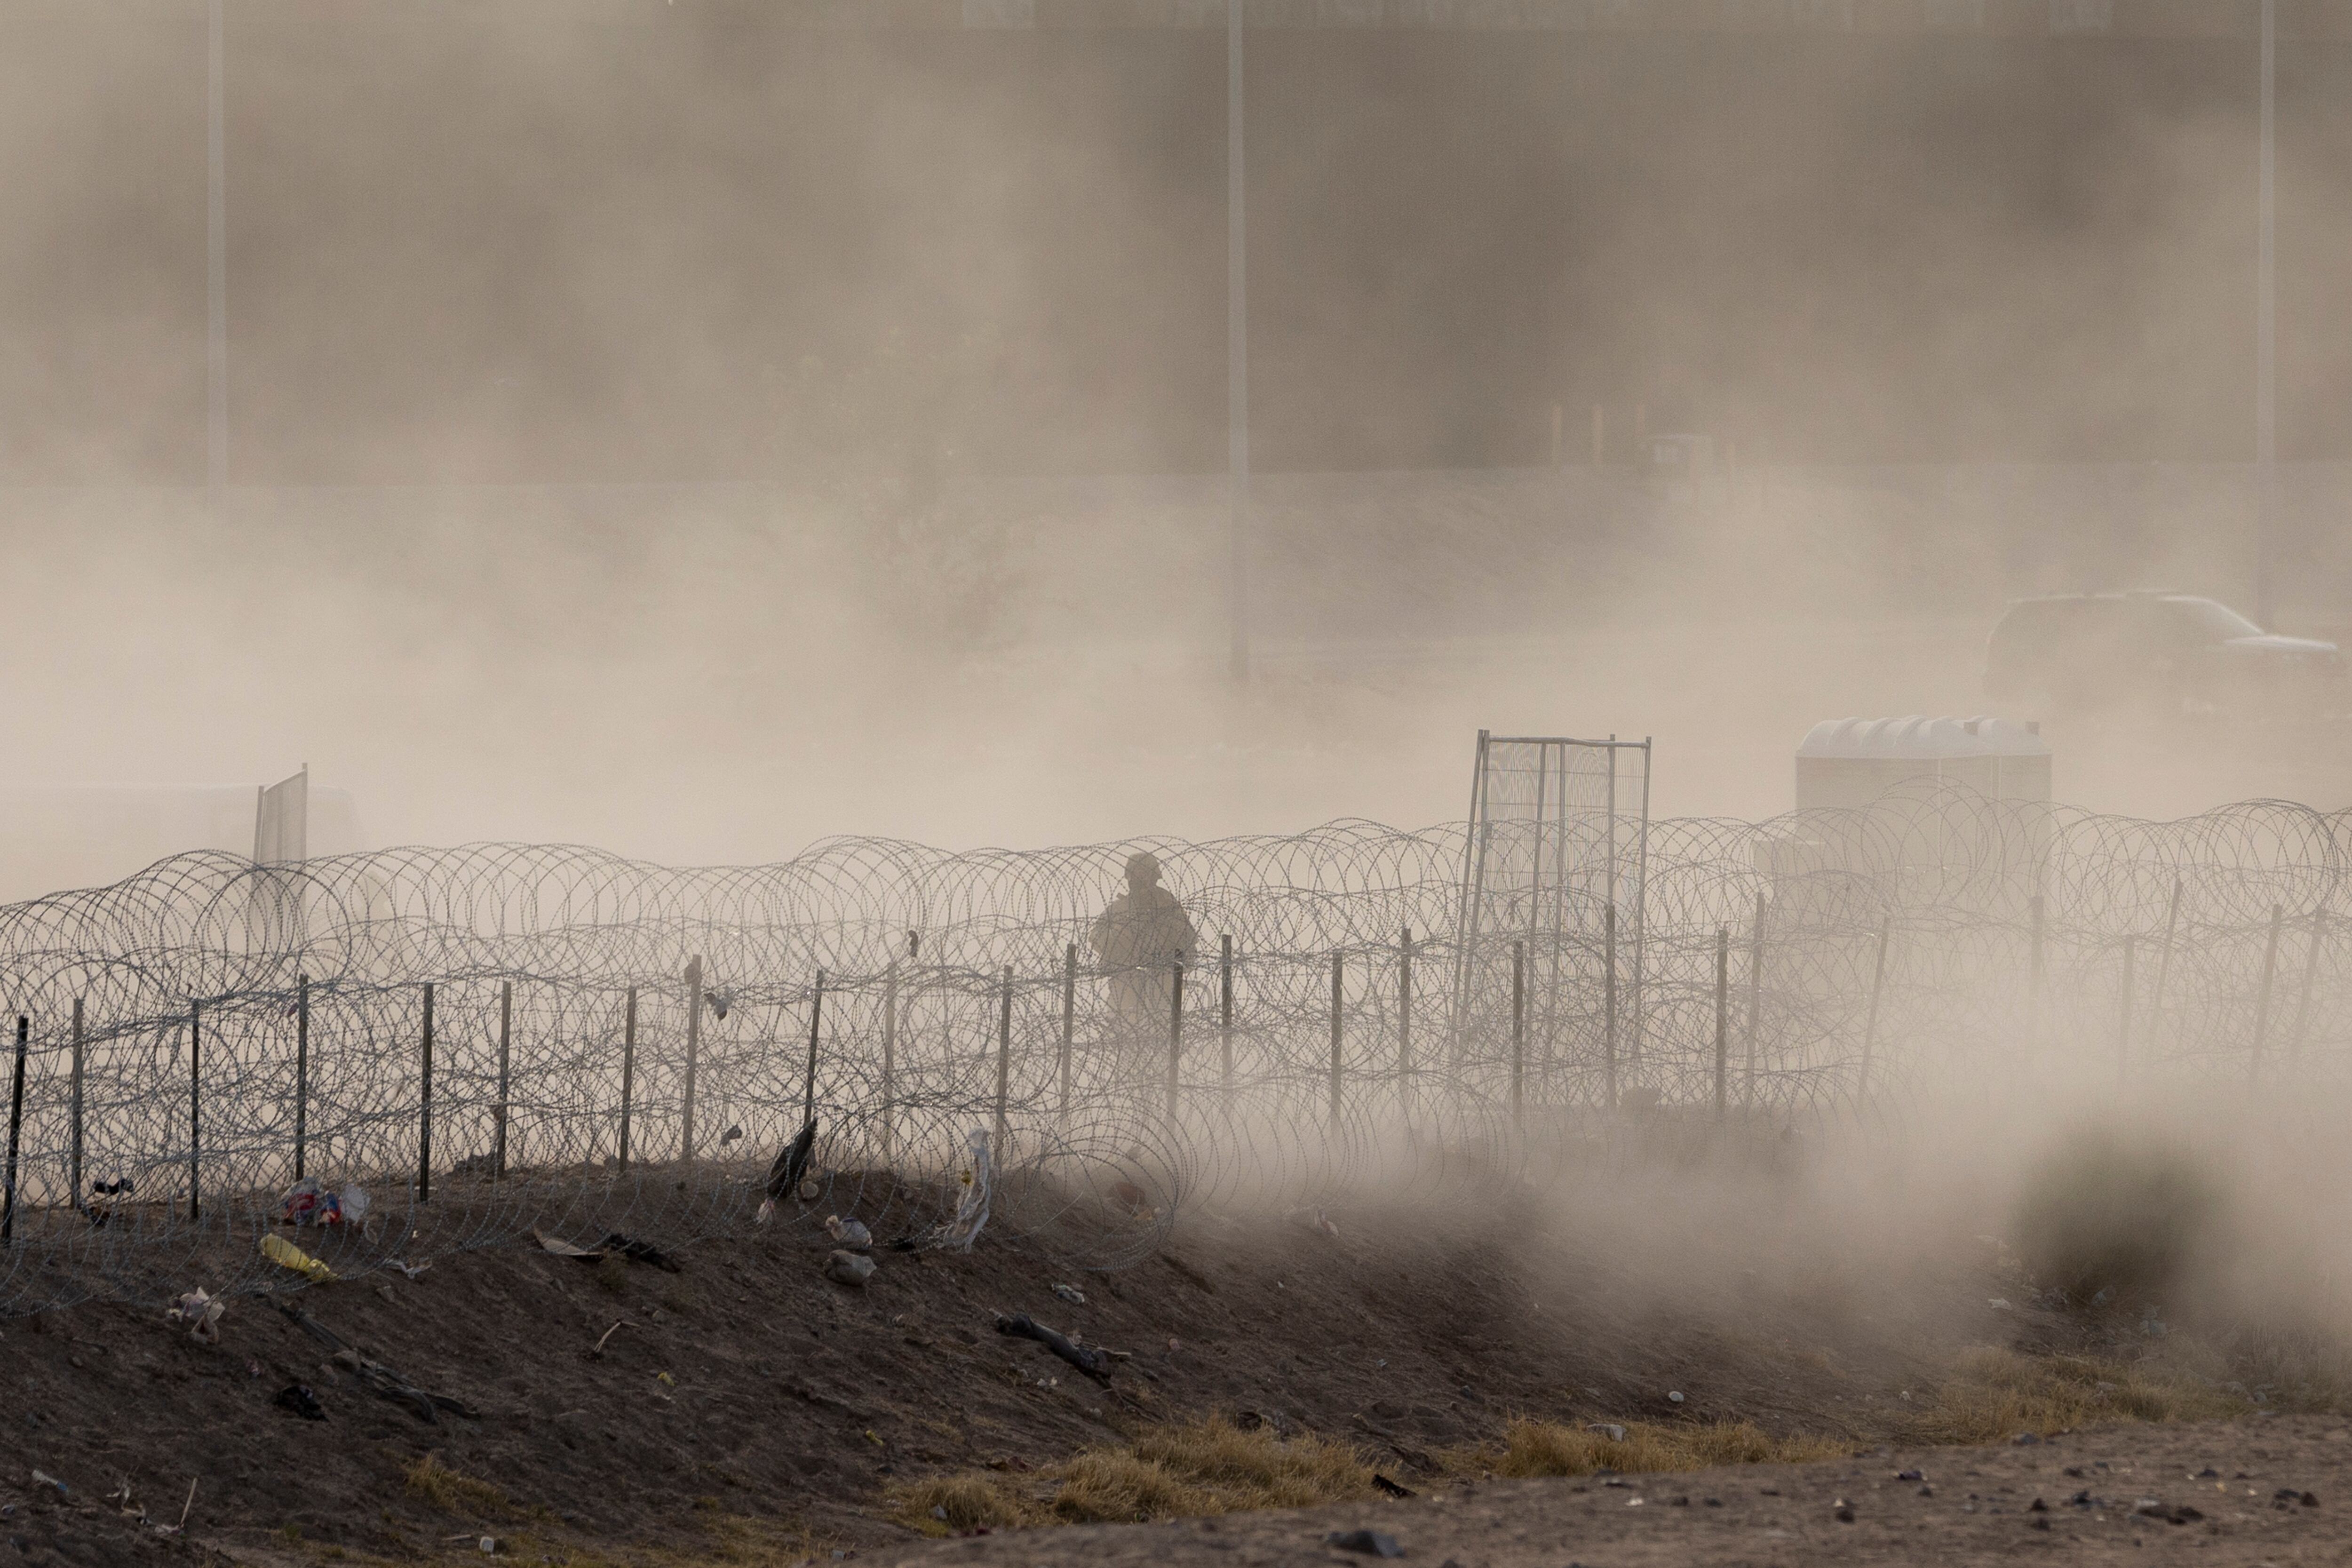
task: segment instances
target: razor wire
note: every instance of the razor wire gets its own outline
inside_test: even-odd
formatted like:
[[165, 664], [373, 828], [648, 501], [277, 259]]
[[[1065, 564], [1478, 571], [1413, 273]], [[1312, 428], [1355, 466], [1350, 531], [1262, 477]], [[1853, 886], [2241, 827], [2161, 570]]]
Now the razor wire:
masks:
[[[1317, 1205], [1364, 1195], [1439, 1201], [1567, 1180], [1632, 1148], [1851, 1127], [1884, 1132], [1937, 1097], [2095, 1079], [2339, 1077], [2347, 1062], [2352, 964], [2342, 925], [2352, 816], [2265, 801], [2154, 824], [1939, 788], [1899, 792], [1869, 810], [1652, 823], [1642, 908], [1612, 916], [1604, 889], [1530, 943], [1509, 915], [1462, 944], [1467, 831], [1342, 821], [1293, 836], [959, 852], [843, 837], [769, 867], [666, 868], [575, 846], [471, 845], [262, 866], [215, 852], [173, 857], [122, 882], [0, 908], [0, 1010], [22, 1023], [23, 1089], [13, 1089], [0, 1315], [107, 1294], [158, 1300], [200, 1276], [221, 1289], [266, 1289], [291, 1279], [258, 1255], [261, 1236], [289, 1233], [342, 1274], [541, 1235], [588, 1244], [614, 1232], [670, 1247], [756, 1225], [768, 1200], [786, 1230], [845, 1213], [918, 1246], [982, 1181], [995, 1233], [1076, 1268], [1118, 1268], [1150, 1253], [1185, 1205]], [[1198, 935], [1154, 982], [1168, 1016], [1138, 1016], [1090, 937], [1135, 852], [1149, 850]], [[299, 1175], [370, 1195], [365, 1225], [280, 1231], [281, 1197]], [[810, 1121], [816, 1131], [803, 1179], [771, 1194], [773, 1158]]]

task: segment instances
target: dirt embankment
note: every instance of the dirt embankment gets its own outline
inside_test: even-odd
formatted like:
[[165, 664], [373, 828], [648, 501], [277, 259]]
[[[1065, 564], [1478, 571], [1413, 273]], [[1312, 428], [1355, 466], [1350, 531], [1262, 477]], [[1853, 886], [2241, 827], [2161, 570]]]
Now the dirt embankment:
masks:
[[[694, 1248], [676, 1273], [616, 1258], [587, 1265], [521, 1245], [454, 1256], [413, 1280], [383, 1276], [303, 1290], [292, 1299], [324, 1329], [414, 1386], [471, 1406], [426, 1420], [261, 1299], [232, 1300], [216, 1346], [196, 1342], [153, 1310], [100, 1304], [0, 1327], [0, 1538], [25, 1564], [117, 1563], [208, 1552], [255, 1563], [472, 1552], [485, 1534], [529, 1560], [597, 1562], [654, 1549], [750, 1562], [913, 1542], [885, 1494], [892, 1483], [971, 1468], [1015, 1477], [1171, 1416], [1215, 1409], [1342, 1437], [1425, 1491], [1449, 1452], [1496, 1441], [1514, 1414], [1567, 1422], [1745, 1422], [1865, 1444], [1906, 1416], [1962, 1343], [2046, 1340], [2072, 1331], [2055, 1320], [1990, 1308], [1979, 1279], [1889, 1281], [1875, 1294], [1815, 1279], [1798, 1289], [1737, 1278], [1718, 1298], [1687, 1290], [1668, 1303], [1572, 1247], [1537, 1243], [1534, 1215], [1495, 1211], [1479, 1226], [1365, 1215], [1184, 1223], [1163, 1255], [1116, 1277], [1079, 1277], [987, 1237], [971, 1256], [889, 1253], [862, 1289], [827, 1281], [824, 1237], [771, 1233]], [[1034, 1342], [995, 1333], [998, 1313], [1018, 1313], [1127, 1354], [1100, 1385]], [[298, 1383], [313, 1390], [326, 1418], [311, 1421], [273, 1402]], [[152, 1528], [177, 1521], [194, 1482], [184, 1535]]]

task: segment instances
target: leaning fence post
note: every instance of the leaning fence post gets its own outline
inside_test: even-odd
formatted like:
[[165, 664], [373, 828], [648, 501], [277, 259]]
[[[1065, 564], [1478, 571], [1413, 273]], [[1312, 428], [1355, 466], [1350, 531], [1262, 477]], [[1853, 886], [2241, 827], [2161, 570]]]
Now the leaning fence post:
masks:
[[2311, 998], [2324, 940], [2326, 915], [2325, 910], [2314, 910], [2313, 931], [2307, 950], [2294, 1020], [2287, 1050], [2287, 1069], [2291, 1078], [2299, 1066], [2300, 1055], [2305, 1037]]
[[190, 1202], [189, 1215], [192, 1222], [200, 1220], [201, 1059], [201, 1003], [192, 997], [190, 1037], [190, 1124], [191, 1139], [189, 1155]]
[[1744, 1101], [1749, 1109], [1753, 1108], [1755, 1096], [1756, 1063], [1760, 1003], [1760, 978], [1764, 942], [1766, 892], [1760, 888], [1757, 890], [1752, 929], [1744, 1043]]
[[13, 1077], [8, 1121], [5, 1191], [0, 1191], [0, 1243], [11, 1242], [17, 1188], [19, 1138], [28, 1046], [28, 1017], [20, 1015], [17, 1018]]
[[882, 1035], [881, 1094], [881, 1125], [883, 1158], [886, 1167], [895, 1165], [895, 1068], [898, 999], [898, 963], [894, 958], [886, 967], [884, 981], [884, 1013]]
[[1891, 931], [1891, 916], [1882, 920], [1877, 940], [1873, 979], [1867, 1007], [1858, 1077], [1856, 1101], [1859, 1106], [1866, 1099]]
[[1612, 900], [1604, 907], [1604, 1110], [1613, 1115], [1617, 1106], [1618, 1033], [1617, 905]]
[[1221, 936], [1220, 975], [1221, 1008], [1220, 1016], [1221, 1079], [1223, 1089], [1228, 1097], [1234, 1089], [1234, 1076], [1233, 1044], [1234, 988], [1233, 941], [1229, 932]]
[[1334, 951], [1331, 959], [1329, 1096], [1329, 1122], [1333, 1134], [1337, 1134], [1340, 1116], [1343, 1079], [1343, 959], [1341, 952]]
[[617, 1169], [620, 1173], [626, 1173], [630, 1153], [635, 1048], [636, 1029], [637, 987], [627, 987], [625, 1002]]
[[70, 1136], [69, 1148], [69, 1198], [77, 1213], [84, 1210], [84, 1121], [83, 1100], [85, 1052], [84, 998], [76, 997], [72, 1016], [72, 1051], [69, 1095]]
[[1178, 1122], [1181, 1100], [1181, 1073], [1185, 973], [1181, 952], [1172, 962], [1169, 1047], [1167, 1071], [1167, 1117], [1171, 1128]]
[[[296, 1012], [297, 1019], [297, 1048], [294, 1122], [294, 1175], [297, 1183], [305, 1178], [307, 1166], [307, 1112], [309, 1066], [309, 994], [307, 975], [298, 974]], [[77, 1058], [79, 1063], [79, 1005], [77, 1002]]]
[[2127, 932], [2123, 940], [2117, 1046], [2118, 1081], [2128, 1082], [2136, 949], [2136, 938]]
[[507, 1171], [510, 1102], [510, 1037], [512, 984], [510, 979], [501, 984], [499, 1044], [499, 1079], [494, 1117], [493, 1179], [502, 1179]]
[[2274, 904], [2269, 922], [2250, 1061], [2250, 1078], [2258, 1077], [2265, 1047], [2278, 943], [2283, 921], [2283, 905]]
[[420, 1086], [420, 1110], [417, 1184], [418, 1203], [429, 1202], [430, 1190], [435, 985], [429, 982], [424, 984]]
[[1058, 1108], [1058, 1124], [1066, 1132], [1071, 1100], [1076, 988], [1078, 964], [1077, 944], [1066, 943], [1063, 982], [1061, 1031], [1057, 1058]]
[[824, 969], [819, 968], [815, 973], [811, 1002], [811, 1017], [804, 1084], [804, 1124], [814, 1121], [814, 1081], [818, 1061], [822, 1004], [825, 976]]
[[1716, 1120], [1720, 1123], [1727, 1114], [1728, 934], [1727, 926], [1718, 926], [1716, 948], [1714, 1074], [1714, 1109]]
[[994, 1152], [1000, 1170], [1003, 1167], [1008, 1131], [1009, 1062], [1013, 995], [1013, 969], [1007, 965], [1002, 973], [994, 1109]]
[[703, 964], [699, 954], [691, 959], [685, 973], [688, 991], [689, 1014], [687, 1030], [686, 1055], [681, 1098], [681, 1132], [679, 1159], [683, 1167], [690, 1168], [694, 1154], [695, 1095], [703, 993]]
[[1514, 941], [1512, 947], [1512, 987], [1511, 1048], [1509, 1077], [1509, 1104], [1515, 1130], [1523, 1131], [1523, 1094], [1525, 1028], [1525, 941]]

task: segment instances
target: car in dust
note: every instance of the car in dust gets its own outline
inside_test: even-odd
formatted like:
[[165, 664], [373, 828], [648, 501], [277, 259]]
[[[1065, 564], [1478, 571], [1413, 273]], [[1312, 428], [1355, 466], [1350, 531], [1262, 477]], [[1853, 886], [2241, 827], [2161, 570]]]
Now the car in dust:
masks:
[[2266, 633], [2245, 616], [2211, 598], [2169, 591], [2036, 596], [2012, 602], [1990, 635], [1985, 689], [1995, 700], [2084, 710], [2136, 709], [2165, 713], [2227, 712], [2263, 707], [2302, 712], [2339, 711], [2347, 705], [2346, 667], [2339, 648], [2332, 642]]

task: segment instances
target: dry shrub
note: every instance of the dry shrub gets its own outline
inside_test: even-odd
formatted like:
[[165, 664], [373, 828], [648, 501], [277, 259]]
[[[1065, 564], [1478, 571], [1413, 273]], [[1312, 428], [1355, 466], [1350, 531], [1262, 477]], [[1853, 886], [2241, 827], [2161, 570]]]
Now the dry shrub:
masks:
[[1305, 1433], [1286, 1440], [1268, 1428], [1243, 1431], [1221, 1415], [1153, 1427], [1129, 1443], [1086, 1449], [1043, 1479], [1060, 1482], [1049, 1503], [1030, 1498], [1005, 1479], [987, 1472], [970, 1472], [904, 1484], [892, 1489], [893, 1502], [906, 1521], [932, 1531], [1056, 1522], [1137, 1521], [1272, 1508], [1300, 1507], [1359, 1497], [1370, 1492], [1371, 1471], [1349, 1446]]
[[403, 1468], [407, 1490], [446, 1512], [482, 1515], [505, 1510], [509, 1500], [502, 1489], [491, 1483], [464, 1474], [443, 1465], [436, 1453], [429, 1453]]
[[1970, 1444], [2000, 1440], [2023, 1433], [2042, 1433], [2121, 1423], [2225, 1418], [2245, 1415], [2253, 1408], [2252, 1402], [2177, 1373], [2086, 1357], [2029, 1357], [2000, 1348], [1982, 1347], [1964, 1352], [1927, 1411], [1911, 1421], [1904, 1436], [1914, 1442]]
[[1585, 1476], [1605, 1468], [1625, 1473], [1681, 1472], [1725, 1465], [1777, 1462], [1805, 1462], [1846, 1457], [1853, 1449], [1832, 1439], [1811, 1436], [1774, 1437], [1748, 1422], [1664, 1426], [1627, 1423], [1622, 1442], [1601, 1433], [1549, 1422], [1515, 1417], [1507, 1426], [1504, 1453], [1493, 1467], [1498, 1474], [1515, 1477]]

